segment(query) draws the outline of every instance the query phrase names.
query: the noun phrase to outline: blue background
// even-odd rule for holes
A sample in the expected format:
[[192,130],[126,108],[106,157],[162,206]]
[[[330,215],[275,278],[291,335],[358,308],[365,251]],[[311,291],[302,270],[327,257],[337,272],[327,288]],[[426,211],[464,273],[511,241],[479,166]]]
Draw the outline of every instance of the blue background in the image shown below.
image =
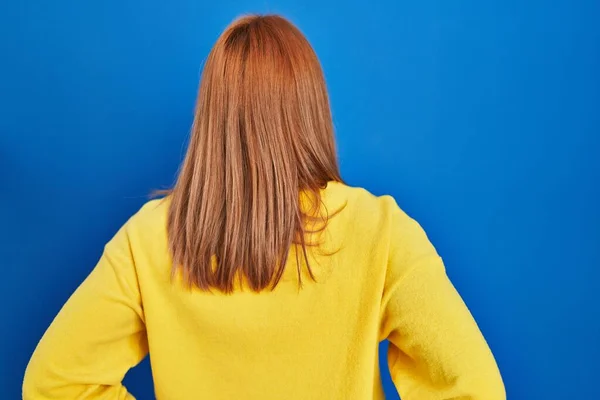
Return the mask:
[[[4,0],[0,6],[0,257],[3,276],[0,289],[0,392],[3,399],[19,399],[22,375],[34,347],[60,307],[95,264],[106,241],[147,198],[149,191],[172,184],[189,130],[201,64],[219,33],[235,16],[247,12],[281,12],[298,24],[313,44],[322,61],[330,90],[343,176],[351,184],[394,195],[405,210],[421,222],[446,261],[449,274],[473,312],[497,358],[510,399],[600,398],[597,384],[600,355],[600,161],[600,24],[600,1],[369,1],[353,2],[337,0],[283,1],[64,1]],[[125,383],[141,400],[153,397],[148,361],[128,375]],[[387,376],[383,382],[390,399],[398,398]]]

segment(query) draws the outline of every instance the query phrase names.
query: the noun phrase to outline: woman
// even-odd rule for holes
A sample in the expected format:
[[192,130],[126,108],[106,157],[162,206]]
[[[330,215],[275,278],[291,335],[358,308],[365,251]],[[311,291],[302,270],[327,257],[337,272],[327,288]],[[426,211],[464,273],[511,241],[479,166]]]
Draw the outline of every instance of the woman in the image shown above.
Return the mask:
[[24,399],[133,399],[121,383],[126,372],[150,353],[157,399],[383,399],[378,362],[378,342],[390,339],[388,359],[391,375],[403,399],[504,399],[503,385],[492,355],[471,315],[445,274],[443,263],[419,225],[399,208],[390,196],[377,197],[342,183],[336,159],[333,129],[325,83],[318,59],[306,39],[293,25],[279,16],[253,16],[240,18],[224,31],[207,58],[201,81],[190,146],[174,189],[163,199],[150,201],[124,225],[107,246],[97,266],[65,305],[40,342],[26,371],[23,389]]

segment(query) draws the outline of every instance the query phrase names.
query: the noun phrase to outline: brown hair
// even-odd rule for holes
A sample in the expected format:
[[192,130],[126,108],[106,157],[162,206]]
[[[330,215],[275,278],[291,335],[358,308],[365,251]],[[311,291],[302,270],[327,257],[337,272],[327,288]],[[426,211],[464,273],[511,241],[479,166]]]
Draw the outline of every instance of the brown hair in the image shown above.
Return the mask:
[[[337,163],[331,114],[324,77],[316,54],[302,33],[292,24],[280,16],[242,16],[225,29],[208,55],[202,74],[189,147],[176,183],[172,191],[168,220],[169,244],[174,263],[173,272],[181,271],[185,282],[204,290],[217,289],[224,292],[233,292],[236,279],[244,279],[252,290],[259,291],[268,287],[274,288],[281,278],[291,245],[299,246],[307,264],[306,220],[319,218],[326,223],[327,215],[314,216],[302,207],[301,194],[307,193],[313,206],[320,204],[320,190],[330,181],[341,181]],[[299,279],[301,265],[297,262]]]

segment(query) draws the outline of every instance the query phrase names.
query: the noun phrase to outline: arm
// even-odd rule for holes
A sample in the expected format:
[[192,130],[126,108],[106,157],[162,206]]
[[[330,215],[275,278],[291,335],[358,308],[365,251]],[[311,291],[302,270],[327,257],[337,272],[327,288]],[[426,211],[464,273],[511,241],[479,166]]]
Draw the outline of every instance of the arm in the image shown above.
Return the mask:
[[23,384],[23,400],[62,399],[134,399],[121,383],[127,370],[139,363],[148,352],[142,305],[126,224],[106,246],[103,254],[95,268],[64,306],[40,341],[27,367]]
[[449,399],[504,400],[506,396],[501,377],[492,354],[476,323],[459,295],[447,277],[443,263],[419,225],[396,207],[394,214],[389,260],[382,307],[382,337],[389,339],[388,361],[392,378],[403,400]]

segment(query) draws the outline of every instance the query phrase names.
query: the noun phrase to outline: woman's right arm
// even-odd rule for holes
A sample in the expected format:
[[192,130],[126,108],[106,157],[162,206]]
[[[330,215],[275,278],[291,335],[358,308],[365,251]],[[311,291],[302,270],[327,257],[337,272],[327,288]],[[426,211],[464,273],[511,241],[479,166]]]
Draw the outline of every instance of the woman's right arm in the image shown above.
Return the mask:
[[106,246],[103,254],[96,267],[66,303],[40,341],[28,365],[23,384],[23,400],[109,399],[130,400],[134,398],[121,383],[126,372],[141,361],[148,351],[142,303],[126,224]]

